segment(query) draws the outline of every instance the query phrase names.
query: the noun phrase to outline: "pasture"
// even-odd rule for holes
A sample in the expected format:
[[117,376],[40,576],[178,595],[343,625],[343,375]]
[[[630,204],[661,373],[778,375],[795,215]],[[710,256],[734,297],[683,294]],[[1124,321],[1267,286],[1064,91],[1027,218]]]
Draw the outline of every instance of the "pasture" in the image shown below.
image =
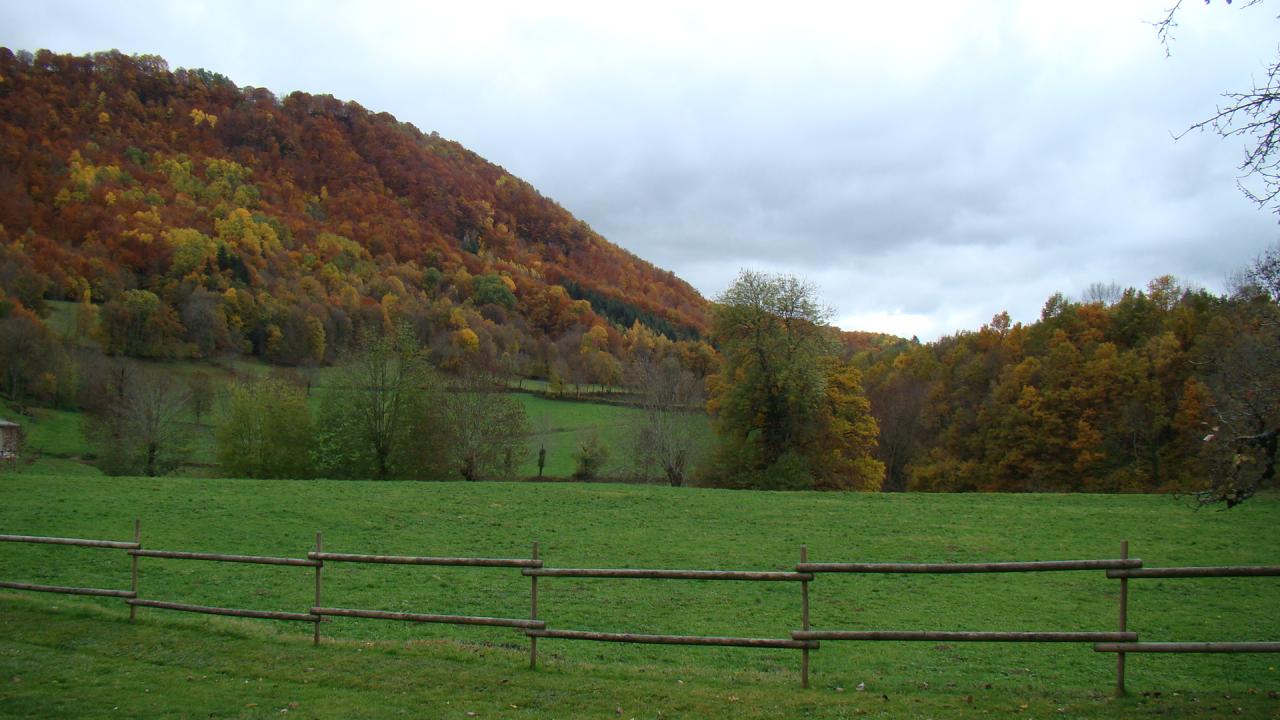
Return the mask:
[[[266,716],[290,707],[308,717],[383,716],[396,713],[462,717],[671,716],[946,717],[982,712],[1037,717],[1125,717],[1137,714],[1212,717],[1235,713],[1268,718],[1280,711],[1275,655],[1128,656],[1129,698],[1111,699],[1115,659],[1082,645],[824,642],[812,655],[813,688],[798,688],[799,651],[621,645],[542,640],[540,670],[527,669],[527,640],[516,631],[335,618],[321,625],[326,644],[310,648],[310,625],[191,616],[143,608],[134,626],[122,601],[0,592],[0,714],[108,715],[118,705],[124,715]],[[1163,496],[1017,495],[914,495],[773,493],[615,485],[212,480],[38,476],[27,473],[1,477],[0,533],[129,539],[134,516],[142,518],[144,548],[302,557],[322,530],[327,552],[527,557],[535,540],[548,566],[782,570],[792,568],[805,544],[813,562],[1097,559],[1115,557],[1122,538],[1148,566],[1275,563],[1280,536],[1280,501],[1268,495],[1230,512],[1193,511],[1186,502]],[[1097,572],[981,576],[819,576],[811,585],[814,627],[830,629],[1031,630],[1112,630],[1119,584]],[[797,584],[546,578],[540,585],[539,616],[558,629],[778,637],[800,627]],[[527,617],[529,580],[511,569],[326,565],[325,604],[411,612]],[[1147,640],[1276,640],[1280,635],[1274,578],[1131,581],[1129,627]],[[312,604],[311,572],[304,568],[247,566],[142,558],[141,596],[177,602],[299,612]],[[0,578],[34,583],[128,587],[128,557],[120,551],[0,544]]]
[[[518,479],[538,476],[537,458],[540,447],[546,449],[546,458],[543,475],[550,478],[568,478],[575,469],[574,453],[594,432],[609,449],[609,460],[603,471],[607,477],[629,478],[634,440],[643,413],[636,408],[598,403],[585,400],[553,399],[527,392],[512,392],[525,409],[529,432],[526,448],[514,470]],[[35,461],[24,467],[24,471],[33,474],[100,474],[92,464],[92,449],[85,435],[85,416],[79,412],[38,407],[27,407],[27,415],[18,414],[6,401],[0,400],[0,417],[21,423],[26,433],[26,456]],[[185,421],[191,437],[188,462],[177,474],[198,477],[217,477],[216,431],[219,399],[214,404],[196,424],[196,417],[188,412]],[[264,374],[267,370],[263,364],[239,362],[226,367],[188,362],[158,365],[181,379],[197,370],[207,373],[220,385],[231,382],[235,375]],[[708,449],[713,439],[708,419],[701,427],[699,447]],[[319,390],[311,394],[313,412],[319,408]],[[322,388],[328,377],[320,372],[317,388]]]

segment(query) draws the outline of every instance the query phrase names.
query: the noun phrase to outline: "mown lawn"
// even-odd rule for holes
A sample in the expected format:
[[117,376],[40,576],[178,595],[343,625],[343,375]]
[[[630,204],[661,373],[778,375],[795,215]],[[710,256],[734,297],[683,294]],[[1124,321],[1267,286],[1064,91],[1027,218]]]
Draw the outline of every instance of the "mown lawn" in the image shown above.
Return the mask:
[[[1129,656],[1129,699],[1111,700],[1115,660],[1084,645],[826,642],[812,654],[813,689],[798,689],[798,651],[597,644],[547,639],[539,643],[544,669],[527,671],[527,640],[514,630],[337,619],[322,626],[326,644],[317,650],[308,645],[311,626],[183,615],[142,608],[135,627],[121,601],[4,592],[0,597],[0,679],[20,678],[0,691],[0,714],[106,716],[113,702],[126,715],[266,716],[287,708],[308,717],[411,715],[469,717],[665,716],[944,717],[975,714],[1084,717],[1274,715],[1280,712],[1275,656]],[[1280,501],[1269,495],[1230,512],[1199,511],[1162,496],[962,495],[885,495],[739,492],[621,485],[398,483],[41,477],[1,475],[0,532],[125,539],[140,516],[145,547],[300,557],[312,546],[317,530],[331,552],[526,557],[534,540],[550,567],[654,567],[783,570],[793,566],[804,543],[814,562],[1030,560],[1115,557],[1121,538],[1148,566],[1275,563],[1280,540]],[[1111,630],[1116,624],[1117,581],[1090,572],[978,576],[821,576],[812,584],[813,626],[830,629]],[[540,582],[540,616],[554,629],[784,637],[801,622],[796,584],[546,578]],[[329,564],[325,570],[325,605],[430,613],[527,617],[529,582],[515,570]],[[1130,627],[1147,640],[1280,639],[1275,579],[1256,579],[1131,581]],[[298,612],[310,606],[314,589],[311,570],[143,558],[141,594],[150,599]],[[128,558],[120,551],[0,543],[0,580],[128,587]]]

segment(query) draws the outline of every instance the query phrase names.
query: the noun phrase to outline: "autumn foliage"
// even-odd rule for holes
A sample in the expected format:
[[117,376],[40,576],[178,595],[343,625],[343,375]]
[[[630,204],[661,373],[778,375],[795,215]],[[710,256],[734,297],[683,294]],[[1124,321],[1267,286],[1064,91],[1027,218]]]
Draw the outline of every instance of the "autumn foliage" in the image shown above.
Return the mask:
[[605,353],[620,347],[620,330],[639,320],[682,342],[694,341],[706,328],[706,303],[688,284],[609,243],[533,187],[458,144],[348,101],[296,92],[282,98],[263,88],[241,87],[213,71],[169,68],[163,58],[107,52],[80,57],[0,48],[0,288],[25,307],[39,313],[46,299],[78,300],[99,309],[100,340],[108,351],[147,358],[245,353],[290,365],[331,362],[362,334],[408,324],[440,365],[483,365],[540,376],[558,361],[581,382],[595,381],[602,365],[580,349],[582,335],[603,331]]
[[1204,463],[1205,438],[1213,432],[1211,385],[1218,373],[1220,351],[1234,332],[1232,301],[1201,290],[1183,288],[1167,276],[1109,298],[1074,302],[1058,294],[1046,301],[1040,320],[1029,325],[1014,323],[1004,312],[976,331],[962,332],[929,344],[905,342],[861,353],[867,388],[881,430],[879,457],[885,462],[888,488],[935,491],[1092,492],[1192,491],[1207,485],[1210,470]]
[[[1081,301],[1051,296],[1038,321],[1024,326],[999,313],[988,325],[927,343],[827,328],[806,287],[747,272],[714,309],[686,283],[613,245],[523,181],[458,144],[348,101],[296,92],[281,98],[206,70],[170,69],[162,58],[107,52],[81,57],[0,49],[0,391],[19,405],[29,400],[93,410],[74,396],[91,374],[43,322],[50,300],[74,301],[77,344],[93,341],[110,355],[157,359],[247,354],[287,367],[328,364],[374,337],[407,334],[435,367],[457,374],[545,378],[552,392],[586,384],[617,386],[642,362],[708,382],[709,409],[722,439],[709,475],[718,484],[775,488],[876,489],[944,491],[1195,491],[1212,485],[1218,498],[1237,503],[1276,478],[1277,397],[1276,372],[1277,252],[1254,264],[1253,291],[1222,297],[1159,277],[1143,289],[1108,289]],[[666,442],[666,472],[673,484],[684,482],[684,445]],[[373,474],[388,477],[398,460],[388,451]],[[498,461],[475,454],[465,471]],[[151,452],[147,468],[170,462]],[[162,412],[154,412],[156,430],[168,427]]]

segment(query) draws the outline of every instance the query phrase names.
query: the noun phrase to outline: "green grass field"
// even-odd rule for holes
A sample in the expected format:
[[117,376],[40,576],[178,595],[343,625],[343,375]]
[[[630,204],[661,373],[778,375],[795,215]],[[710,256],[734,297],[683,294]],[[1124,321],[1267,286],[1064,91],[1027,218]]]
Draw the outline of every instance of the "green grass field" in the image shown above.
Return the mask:
[[[626,477],[632,458],[633,438],[642,415],[638,409],[582,401],[551,399],[528,393],[513,393],[525,408],[530,431],[527,447],[516,469],[519,478],[538,476],[537,457],[539,446],[547,448],[544,476],[566,478],[576,469],[573,453],[595,431],[611,451],[605,474],[612,477]],[[34,461],[25,471],[34,474],[99,474],[87,459],[93,452],[84,435],[84,417],[81,413],[36,407],[29,408],[30,417],[17,414],[0,399],[0,417],[18,422],[24,426],[28,454]],[[191,432],[189,464],[180,469],[179,475],[202,477],[217,476],[216,459],[215,431],[218,418],[216,403],[196,424],[194,415],[189,414],[185,420]],[[232,376],[228,367],[190,363],[174,363],[171,369],[179,378],[197,370],[209,373],[219,385],[229,382]],[[233,366],[239,374],[262,372],[265,366],[244,363]],[[712,441],[709,421],[702,426],[701,446],[706,449]],[[318,409],[320,392],[312,392],[313,410]]]
[[[604,473],[612,477],[626,477],[632,462],[632,449],[638,425],[643,419],[643,411],[634,408],[579,401],[550,399],[527,393],[516,393],[516,397],[523,403],[531,432],[528,452],[518,471],[522,477],[537,476],[536,458],[539,447],[545,445],[547,452],[544,474],[553,477],[569,477],[575,469],[574,452],[595,432],[609,449],[610,457]],[[698,445],[704,453],[713,441],[709,419],[699,426],[700,434]]]
[[88,453],[89,449],[85,439],[81,413],[40,407],[28,407],[29,416],[22,416],[15,412],[7,402],[0,400],[0,417],[13,420],[24,427],[26,449],[37,452],[42,457],[66,459],[76,459]]
[[[133,626],[121,601],[3,591],[0,602],[0,716],[229,716],[380,717],[401,713],[431,717],[859,717],[951,717],[981,714],[1039,717],[1222,716],[1276,717],[1280,709],[1276,656],[1129,656],[1129,698],[1111,699],[1115,659],[1083,645],[825,642],[813,655],[813,688],[798,689],[798,651],[622,645],[542,640],[542,670],[527,670],[527,640],[514,630],[337,619],[322,626],[326,645],[309,647],[310,625],[204,617],[141,609]],[[300,557],[323,530],[326,549],[336,552],[521,557],[536,539],[549,567],[653,567],[781,570],[793,566],[804,543],[814,562],[1024,560],[1114,557],[1123,538],[1148,566],[1275,563],[1280,539],[1280,499],[1264,496],[1230,512],[1199,511],[1163,496],[931,495],[763,493],[621,485],[396,483],[46,477],[1,475],[0,532],[128,540],[134,516],[142,518],[145,547]],[[1090,572],[976,576],[821,576],[812,584],[813,626],[826,629],[1111,630],[1116,624],[1117,581]],[[540,617],[558,629],[784,637],[801,623],[796,584],[547,578],[540,583]],[[514,570],[329,564],[325,571],[325,604],[399,611],[522,617],[528,614],[528,580]],[[1130,626],[1146,640],[1273,640],[1280,636],[1275,579],[1131,580]],[[200,604],[302,612],[313,601],[311,570],[143,558],[142,597]],[[0,579],[127,588],[129,561],[121,551],[0,543]]]

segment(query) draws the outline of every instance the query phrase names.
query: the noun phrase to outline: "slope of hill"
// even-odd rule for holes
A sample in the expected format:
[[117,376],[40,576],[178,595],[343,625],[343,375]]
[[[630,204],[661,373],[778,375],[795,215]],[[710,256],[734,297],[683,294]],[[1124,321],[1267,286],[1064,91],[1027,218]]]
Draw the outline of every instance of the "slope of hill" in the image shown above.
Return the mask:
[[539,374],[598,325],[591,349],[617,355],[622,329],[639,322],[674,339],[696,339],[706,327],[706,301],[687,283],[611,244],[525,182],[454,142],[347,101],[297,92],[282,98],[205,70],[170,70],[163,58],[107,52],[81,57],[0,49],[0,287],[12,298],[38,311],[43,298],[122,302],[161,338],[144,346],[118,348],[139,355],[251,352],[284,363],[331,360],[364,327],[406,323],[443,357],[472,353],[515,370]]

